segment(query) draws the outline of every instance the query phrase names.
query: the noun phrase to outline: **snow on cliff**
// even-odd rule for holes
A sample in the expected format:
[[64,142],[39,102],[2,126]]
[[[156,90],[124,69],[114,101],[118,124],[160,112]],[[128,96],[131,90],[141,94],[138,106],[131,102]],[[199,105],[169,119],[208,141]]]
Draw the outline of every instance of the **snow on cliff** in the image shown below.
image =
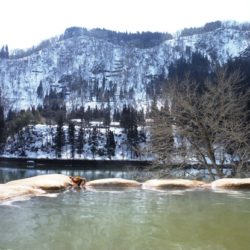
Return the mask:
[[[192,52],[198,51],[205,55],[210,59],[223,64],[230,58],[240,55],[250,45],[250,31],[237,28],[234,26],[224,26],[209,32],[187,36],[179,36],[161,43],[161,44],[151,48],[142,49],[127,45],[119,45],[106,40],[83,34],[65,39],[54,39],[46,46],[30,55],[17,59],[10,59],[0,60],[0,79],[1,95],[8,99],[10,107],[17,110],[29,108],[43,103],[43,99],[49,92],[51,88],[57,91],[65,90],[67,102],[68,106],[72,105],[72,99],[75,105],[87,105],[97,100],[90,100],[91,88],[97,82],[99,86],[103,84],[105,89],[109,89],[113,88],[113,96],[119,96],[122,91],[130,92],[133,88],[133,94],[130,99],[126,101],[137,105],[138,108],[146,108],[148,101],[146,97],[146,85],[154,75],[167,74],[169,65],[182,56],[188,58]],[[81,91],[75,90],[72,86],[72,81],[86,83]],[[119,101],[119,97],[116,97],[113,105],[121,108],[125,101]],[[42,85],[43,91],[42,96],[38,97],[37,90],[39,85]]]

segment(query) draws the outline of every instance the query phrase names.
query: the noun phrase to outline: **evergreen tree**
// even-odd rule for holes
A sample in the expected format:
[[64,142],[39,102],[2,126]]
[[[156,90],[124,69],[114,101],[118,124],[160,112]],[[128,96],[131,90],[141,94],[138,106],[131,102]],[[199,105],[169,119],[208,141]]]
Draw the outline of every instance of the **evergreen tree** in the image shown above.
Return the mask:
[[92,141],[90,141],[91,145],[91,150],[93,158],[94,160],[95,156],[96,152],[97,152],[98,142],[98,132],[96,127],[94,128],[93,128],[90,140]]
[[68,141],[70,145],[71,149],[71,158],[74,158],[75,154],[75,124],[72,122],[70,122],[68,128]]
[[81,126],[78,134],[77,141],[77,152],[81,157],[82,152],[83,154],[83,149],[85,142],[85,137],[84,139],[85,133],[85,132],[82,126]]
[[8,59],[9,57],[9,52],[8,45],[6,45],[5,48],[5,58]]
[[137,125],[134,126],[128,129],[127,134],[128,143],[130,147],[131,156],[131,160],[135,154],[136,157],[140,156],[139,155],[139,141],[138,130]]
[[2,105],[0,105],[0,152],[2,151],[5,141],[5,123],[4,114],[4,110]]
[[17,115],[16,112],[11,109],[9,109],[7,116],[6,122],[7,121],[8,122],[16,118]]
[[5,54],[5,50],[4,46],[3,46],[0,51],[0,59],[4,59]]
[[78,114],[82,122],[83,122],[85,114],[85,110],[84,107],[80,107],[79,112],[78,110]]
[[63,115],[59,116],[57,123],[57,127],[56,131],[55,142],[56,156],[59,158],[61,158],[62,148],[65,144],[65,135],[63,129],[63,116],[61,116]]
[[197,84],[201,84],[203,82],[210,76],[211,68],[212,67],[210,62],[207,57],[204,56],[198,52],[194,52],[193,54],[192,52],[191,58],[188,60],[183,57],[179,58],[176,62],[170,64],[168,77],[171,78],[178,77],[178,79],[182,80],[186,79],[187,75],[188,75],[191,80],[196,80]]
[[87,123],[89,123],[90,120],[91,122],[92,118],[92,114],[90,106],[89,105],[85,113],[84,114],[84,118]]
[[115,152],[116,144],[114,136],[114,133],[113,132],[109,130],[106,137],[107,139],[106,144],[107,154],[110,160],[111,160],[112,156],[115,156]]
[[40,83],[37,89],[37,95],[39,98],[43,98],[44,93],[42,81],[40,81]]
[[133,126],[137,126],[137,113],[135,109],[129,106],[128,108],[126,105],[123,108],[121,115],[120,123],[121,127],[123,127],[126,131],[130,129],[131,130],[135,127]]
[[7,44],[6,46],[2,46],[1,50],[0,51],[0,59],[8,59],[9,57],[9,52]]
[[119,110],[115,109],[114,112],[113,117],[113,121],[118,122],[120,122],[121,118],[121,114],[120,114]]
[[19,156],[24,157],[28,156],[26,154],[26,141],[25,134],[22,128],[18,133],[17,135],[17,139],[19,152]]
[[130,147],[131,157],[132,159],[134,152],[137,157],[138,155],[138,145],[139,143],[137,126],[138,122],[138,116],[137,111],[133,108],[129,106],[129,107],[124,106],[124,107],[121,114],[121,118],[120,125],[124,128],[127,135],[127,137],[128,143]]
[[103,116],[104,114],[104,125],[110,126],[111,119],[110,116],[111,116],[110,111],[111,107],[110,109],[110,103],[108,103],[108,108],[105,110]]
[[129,120],[130,113],[128,108],[125,104],[124,106],[121,114],[120,123],[121,127],[122,127],[126,130],[128,129],[129,125],[128,123],[130,119]]

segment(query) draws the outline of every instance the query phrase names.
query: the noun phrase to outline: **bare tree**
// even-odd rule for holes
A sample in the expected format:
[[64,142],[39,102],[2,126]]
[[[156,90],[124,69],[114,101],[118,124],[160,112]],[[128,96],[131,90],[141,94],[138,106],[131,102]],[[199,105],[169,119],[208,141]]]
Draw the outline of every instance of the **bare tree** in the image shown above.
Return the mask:
[[247,107],[247,103],[249,99],[249,92],[241,88],[242,75],[238,72],[228,73],[225,69],[217,72],[215,79],[206,81],[202,87],[188,78],[180,81],[177,79],[168,82],[164,97],[165,105],[161,111],[154,111],[154,123],[152,126],[152,143],[153,149],[161,163],[170,164],[189,164],[195,162],[206,167],[212,179],[224,176],[223,169],[226,165],[230,165],[234,169],[233,174],[236,175],[240,173],[243,167],[250,159],[250,126],[247,120],[248,112]]

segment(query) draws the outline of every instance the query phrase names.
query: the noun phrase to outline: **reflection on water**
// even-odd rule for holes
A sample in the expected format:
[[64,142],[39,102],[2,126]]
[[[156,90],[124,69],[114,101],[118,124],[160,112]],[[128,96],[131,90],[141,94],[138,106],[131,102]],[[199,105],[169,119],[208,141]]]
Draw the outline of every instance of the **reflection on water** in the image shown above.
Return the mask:
[[250,192],[241,192],[238,199],[228,193],[217,193],[209,191],[160,192],[141,190],[134,191],[106,192],[74,191],[69,191],[59,194],[56,198],[40,197],[33,198],[27,201],[15,202],[13,206],[0,206],[0,249],[24,250],[28,249],[45,250],[51,249],[55,250],[82,249],[88,250],[145,249],[153,250],[177,249],[224,250],[244,250],[249,249],[250,241],[249,235],[250,225]]
[[90,180],[104,178],[124,178],[128,177],[128,175],[125,171],[103,170],[105,171],[97,170],[47,170],[25,169],[13,169],[4,168],[0,169],[0,183],[5,183],[12,180],[31,177],[33,176],[47,174],[58,173],[67,175],[72,176],[78,176],[76,175],[82,176]]
[[[3,167],[1,168],[0,169],[0,183],[5,183],[9,181],[19,179],[26,178],[38,175],[48,174],[59,173],[57,174],[62,174],[70,176],[80,176],[84,177],[88,180],[98,179],[103,178],[128,178],[130,177],[128,173],[129,172],[118,170],[95,170],[97,169],[89,170],[71,170],[49,169],[43,169],[45,170],[21,167],[17,168],[13,167],[9,168],[10,167]],[[132,174],[133,172],[129,173]]]

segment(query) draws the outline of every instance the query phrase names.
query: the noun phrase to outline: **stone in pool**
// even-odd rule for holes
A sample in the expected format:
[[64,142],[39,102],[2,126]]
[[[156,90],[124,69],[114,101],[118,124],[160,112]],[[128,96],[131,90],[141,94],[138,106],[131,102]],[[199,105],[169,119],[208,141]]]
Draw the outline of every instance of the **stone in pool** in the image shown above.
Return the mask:
[[120,178],[108,178],[106,179],[102,179],[90,181],[85,184],[85,188],[88,189],[118,189],[135,188],[139,188],[141,187],[141,183],[137,182],[138,181],[124,179]]
[[71,178],[68,176],[60,174],[51,174],[47,175],[41,175],[33,177],[17,180],[6,183],[5,185],[9,185],[14,186],[12,185],[19,186],[24,186],[37,189],[41,189],[47,191],[56,191],[63,190],[73,185]]
[[183,189],[194,188],[205,187],[208,185],[204,182],[192,180],[180,179],[152,179],[154,180],[149,180],[143,183],[143,186],[142,184],[143,189]]
[[215,189],[250,189],[250,178],[244,178],[240,179],[234,178],[224,178],[215,181],[211,183],[212,188]]

